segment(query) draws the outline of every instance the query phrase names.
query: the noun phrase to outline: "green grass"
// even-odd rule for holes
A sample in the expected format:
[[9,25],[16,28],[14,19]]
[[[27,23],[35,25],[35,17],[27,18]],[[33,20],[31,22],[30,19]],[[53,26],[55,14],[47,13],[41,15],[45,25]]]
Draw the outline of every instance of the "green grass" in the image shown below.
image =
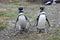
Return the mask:
[[29,18],[32,19],[36,17],[32,14],[34,13],[26,12],[25,11],[25,15]]
[[48,31],[50,32],[48,34],[52,35],[50,34],[54,34],[56,35],[52,37],[48,37],[47,40],[60,40],[60,35],[57,33],[60,33],[60,29],[57,29],[55,30]]
[[23,6],[27,6],[32,5],[24,2],[13,2],[8,5],[10,7],[14,7]]
[[0,15],[0,17],[4,17],[13,18],[17,17],[17,14],[5,12],[1,12]]
[[[15,14],[13,13],[12,13],[8,12],[10,13],[6,12],[0,12],[0,17],[6,17],[11,18],[9,19],[16,18],[18,16],[16,12]],[[25,14],[27,17],[31,19],[31,18],[35,18],[36,17],[31,14],[33,13],[25,12]]]
[[29,6],[27,5],[29,4],[25,3],[21,2],[23,3],[12,3],[12,5],[21,6]]
[[28,12],[25,12],[25,14],[27,17],[32,18],[32,14]]
[[47,40],[60,40],[60,37],[50,37],[52,38],[48,38]]
[[7,24],[5,23],[7,20],[14,19],[17,17],[17,14],[6,12],[0,12],[0,31],[4,29],[7,25],[2,24],[4,23]]
[[4,29],[6,26],[2,23],[0,23],[0,31]]

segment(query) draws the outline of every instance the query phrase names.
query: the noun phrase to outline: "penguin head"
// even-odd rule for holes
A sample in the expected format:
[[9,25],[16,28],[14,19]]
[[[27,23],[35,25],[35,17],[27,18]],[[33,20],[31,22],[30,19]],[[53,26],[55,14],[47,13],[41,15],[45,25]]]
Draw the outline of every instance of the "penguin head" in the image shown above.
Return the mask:
[[22,10],[23,10],[23,7],[20,7],[17,9]]
[[40,9],[41,11],[39,12],[43,12],[45,8],[45,7],[40,7]]
[[23,7],[19,7],[18,9],[20,14],[21,13],[23,12]]

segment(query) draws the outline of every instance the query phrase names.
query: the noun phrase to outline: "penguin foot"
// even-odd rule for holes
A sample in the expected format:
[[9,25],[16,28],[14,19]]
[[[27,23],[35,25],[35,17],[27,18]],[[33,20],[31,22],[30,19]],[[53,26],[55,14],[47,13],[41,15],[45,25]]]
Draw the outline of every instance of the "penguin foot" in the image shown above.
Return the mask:
[[25,29],[24,32],[27,33],[28,33],[28,29]]
[[23,30],[19,30],[21,31],[18,33],[23,34]]
[[37,33],[45,33],[45,29],[37,29]]

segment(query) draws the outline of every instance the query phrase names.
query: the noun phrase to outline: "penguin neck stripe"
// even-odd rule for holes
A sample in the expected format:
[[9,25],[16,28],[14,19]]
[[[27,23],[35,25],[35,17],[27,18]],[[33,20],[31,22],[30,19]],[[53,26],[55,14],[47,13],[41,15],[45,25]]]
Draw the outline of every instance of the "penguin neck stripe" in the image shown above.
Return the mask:
[[21,11],[20,9],[19,13],[23,13],[22,9]]
[[18,16],[20,16],[25,14],[21,14]]

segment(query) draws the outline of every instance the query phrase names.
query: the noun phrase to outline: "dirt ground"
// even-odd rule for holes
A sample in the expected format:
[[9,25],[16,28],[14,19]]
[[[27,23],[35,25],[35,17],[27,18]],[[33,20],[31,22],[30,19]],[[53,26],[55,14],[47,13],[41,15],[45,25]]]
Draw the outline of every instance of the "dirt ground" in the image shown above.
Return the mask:
[[[47,40],[47,38],[51,37],[55,37],[56,36],[60,37],[60,8],[60,4],[54,4],[56,5],[46,6],[45,7],[46,14],[50,22],[51,26],[49,29],[49,30],[48,34],[40,33],[42,34],[36,34],[35,32],[31,32],[23,34],[18,34],[17,36],[13,36],[14,33],[15,35],[14,30],[15,20],[14,19],[7,21],[8,26],[4,29],[5,30],[0,31],[0,40]],[[24,11],[27,12],[27,11],[32,13],[32,18],[33,16],[37,17],[38,14],[37,14],[39,11],[39,7],[42,5],[38,4],[33,4],[30,6],[24,6]],[[7,8],[8,4],[0,4],[0,7]],[[30,20],[32,25],[34,25],[35,21],[34,20],[36,19],[32,19]],[[33,31],[37,28],[32,26],[31,26],[32,29],[31,30]],[[37,9],[33,9],[36,7],[37,7]],[[13,12],[15,12],[14,10]],[[57,31],[58,29],[59,31]],[[7,5],[7,6],[6,7],[6,5]]]

